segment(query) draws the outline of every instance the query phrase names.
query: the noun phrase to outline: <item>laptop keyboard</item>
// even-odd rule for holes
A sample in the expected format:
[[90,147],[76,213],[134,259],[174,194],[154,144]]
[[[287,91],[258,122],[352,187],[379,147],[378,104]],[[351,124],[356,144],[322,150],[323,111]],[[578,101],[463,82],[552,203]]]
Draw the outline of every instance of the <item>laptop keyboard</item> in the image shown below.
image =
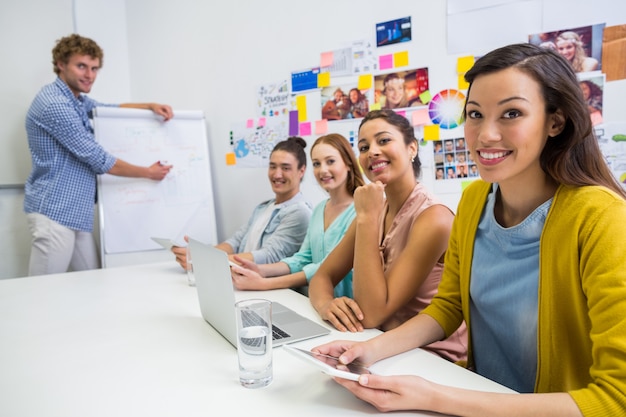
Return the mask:
[[[257,314],[251,311],[244,311],[243,318],[244,322],[247,326],[256,325],[261,325],[265,326],[266,322]],[[279,340],[290,336],[288,333],[279,328],[272,324],[272,340]]]

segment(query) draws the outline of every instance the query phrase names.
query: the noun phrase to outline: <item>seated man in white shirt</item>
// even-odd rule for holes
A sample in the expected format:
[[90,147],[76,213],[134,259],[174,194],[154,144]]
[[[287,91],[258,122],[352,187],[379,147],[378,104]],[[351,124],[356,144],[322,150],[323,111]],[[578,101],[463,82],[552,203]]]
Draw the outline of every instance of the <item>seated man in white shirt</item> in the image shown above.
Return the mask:
[[[220,249],[231,255],[235,255],[253,261],[258,264],[273,263],[290,256],[297,252],[305,237],[312,211],[311,207],[305,200],[300,190],[300,185],[306,169],[306,154],[304,150],[306,143],[301,137],[291,137],[286,140],[280,142],[272,149],[268,171],[268,177],[275,197],[258,205],[247,222],[230,238],[216,245]],[[176,256],[177,261],[186,271],[187,267],[186,248],[174,246],[172,250]]]

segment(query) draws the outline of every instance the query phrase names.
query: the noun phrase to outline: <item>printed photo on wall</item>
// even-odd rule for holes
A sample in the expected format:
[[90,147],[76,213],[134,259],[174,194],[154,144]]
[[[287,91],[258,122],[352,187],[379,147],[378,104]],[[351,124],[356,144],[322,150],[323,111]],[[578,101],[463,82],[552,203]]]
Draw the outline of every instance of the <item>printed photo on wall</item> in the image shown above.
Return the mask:
[[596,25],[529,35],[529,43],[556,50],[560,54],[568,60],[576,72],[587,72],[601,70],[603,33],[605,24],[598,24]]
[[376,26],[376,43],[378,47],[395,44],[397,43],[410,41],[412,38],[411,21],[411,17],[409,16],[385,22],[377,23]]
[[587,103],[593,127],[603,123],[603,95],[605,80],[605,75],[602,74],[594,76],[589,77],[583,76],[579,76],[579,83],[583,93],[583,95]]
[[476,165],[472,158],[471,153],[466,149],[465,141],[463,137],[433,141],[433,150],[435,166],[435,180],[445,180],[463,178],[474,178],[478,177],[478,170]]
[[369,100],[365,93],[357,88],[356,85],[344,85],[342,86],[331,86],[322,88],[321,91],[322,118],[330,121],[361,118],[365,116],[369,110]]
[[281,82],[263,85],[257,89],[257,117],[274,117],[287,116],[289,110],[293,109],[295,104],[289,89],[289,82],[285,80]]
[[428,68],[417,69],[377,75],[374,78],[374,103],[380,103],[382,109],[396,109],[423,105],[420,99],[420,95],[429,89],[429,85]]

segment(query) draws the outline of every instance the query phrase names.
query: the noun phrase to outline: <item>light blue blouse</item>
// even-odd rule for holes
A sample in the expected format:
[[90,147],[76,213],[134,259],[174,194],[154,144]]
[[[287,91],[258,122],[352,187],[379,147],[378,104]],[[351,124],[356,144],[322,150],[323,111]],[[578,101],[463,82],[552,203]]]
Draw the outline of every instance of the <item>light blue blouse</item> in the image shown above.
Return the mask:
[[519,224],[509,228],[501,227],[493,215],[498,186],[494,184],[481,218],[475,240],[470,287],[471,340],[477,373],[522,393],[534,392],[537,364],[537,338],[539,243],[545,221],[552,199],[539,206]]
[[[307,281],[310,281],[322,262],[340,241],[355,217],[354,203],[352,204],[341,213],[325,231],[324,228],[324,209],[328,199],[321,202],[314,208],[305,238],[299,251],[292,256],[281,260],[289,266],[291,273],[302,271],[305,273]],[[334,289],[335,298],[343,296],[353,298],[352,285],[352,271],[350,271]]]

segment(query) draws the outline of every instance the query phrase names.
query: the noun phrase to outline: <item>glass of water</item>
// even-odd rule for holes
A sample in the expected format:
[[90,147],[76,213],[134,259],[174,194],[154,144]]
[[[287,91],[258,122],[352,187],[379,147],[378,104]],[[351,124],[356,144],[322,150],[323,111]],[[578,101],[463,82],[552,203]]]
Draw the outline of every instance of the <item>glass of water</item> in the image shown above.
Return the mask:
[[188,284],[190,286],[194,286],[196,285],[194,273],[193,269],[193,265],[191,255],[191,251],[189,247],[187,245],[186,252],[187,276]]
[[237,339],[239,370],[239,376],[241,385],[247,388],[259,388],[269,385],[273,378],[272,332],[271,313],[271,301],[262,299],[250,299],[236,302],[237,334]]

